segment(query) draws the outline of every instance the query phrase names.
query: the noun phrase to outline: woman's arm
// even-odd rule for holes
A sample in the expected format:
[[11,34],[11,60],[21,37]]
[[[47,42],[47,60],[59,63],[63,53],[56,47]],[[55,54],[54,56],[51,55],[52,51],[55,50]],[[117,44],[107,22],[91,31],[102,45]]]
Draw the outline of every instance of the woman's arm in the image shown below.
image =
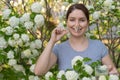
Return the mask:
[[102,63],[108,67],[109,73],[110,74],[117,74],[118,75],[119,74],[116,68],[109,55],[108,53],[106,56],[102,58]]
[[38,59],[35,66],[34,72],[36,75],[40,75],[44,74],[56,63],[57,59],[57,58],[53,52],[52,54],[52,50],[54,45],[57,41],[61,39],[61,37],[65,35],[66,33],[67,35],[67,31],[63,29],[62,30],[59,26],[58,28],[55,28],[52,32],[51,38],[49,42],[48,43],[48,44]]
[[48,44],[38,59],[36,65],[35,66],[34,73],[37,75],[42,75],[46,73],[56,62],[57,58],[53,52],[52,54],[52,49],[54,44],[53,44],[50,40]]

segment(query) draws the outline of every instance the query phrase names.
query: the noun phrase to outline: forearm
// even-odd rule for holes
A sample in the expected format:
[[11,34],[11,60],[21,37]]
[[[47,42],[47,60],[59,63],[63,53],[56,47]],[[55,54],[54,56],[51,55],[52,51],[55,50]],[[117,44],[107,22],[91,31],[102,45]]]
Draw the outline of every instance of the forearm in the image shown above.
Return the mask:
[[108,67],[109,73],[110,74],[118,74],[118,72],[116,68],[109,55],[106,56],[102,59],[102,63]]
[[34,71],[36,75],[41,75],[47,72],[49,67],[50,60],[50,56],[52,52],[52,47],[53,49],[54,43],[51,41],[49,41],[46,47],[38,59],[36,64],[35,67]]

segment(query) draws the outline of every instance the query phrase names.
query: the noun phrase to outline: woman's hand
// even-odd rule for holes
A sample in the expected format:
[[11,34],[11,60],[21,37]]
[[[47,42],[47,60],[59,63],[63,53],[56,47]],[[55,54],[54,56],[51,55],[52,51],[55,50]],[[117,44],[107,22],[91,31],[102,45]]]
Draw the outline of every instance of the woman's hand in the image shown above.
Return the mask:
[[112,61],[112,60],[109,55],[110,54],[106,55],[102,60],[102,63],[108,67],[109,74],[114,74],[119,75],[119,74],[113,62]]
[[109,74],[119,75],[118,71],[117,70],[117,69],[110,65],[108,66]]
[[55,43],[61,39],[64,35],[68,33],[68,31],[67,30],[60,27],[56,27],[52,32],[50,41],[54,42]]

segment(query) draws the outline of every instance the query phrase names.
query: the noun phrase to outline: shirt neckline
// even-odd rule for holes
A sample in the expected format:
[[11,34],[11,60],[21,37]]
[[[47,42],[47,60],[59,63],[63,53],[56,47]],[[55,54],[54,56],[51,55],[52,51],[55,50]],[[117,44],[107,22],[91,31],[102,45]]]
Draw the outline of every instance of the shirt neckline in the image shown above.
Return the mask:
[[90,39],[88,39],[88,45],[86,49],[82,51],[77,51],[74,49],[72,47],[69,42],[69,40],[67,40],[68,45],[71,49],[71,50],[75,52],[80,53],[86,52],[89,48],[90,44]]

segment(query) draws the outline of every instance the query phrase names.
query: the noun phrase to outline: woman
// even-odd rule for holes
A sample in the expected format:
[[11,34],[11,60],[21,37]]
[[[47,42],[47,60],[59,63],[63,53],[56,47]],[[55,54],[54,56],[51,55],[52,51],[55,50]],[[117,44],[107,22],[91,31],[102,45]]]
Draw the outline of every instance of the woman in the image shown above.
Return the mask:
[[[89,12],[86,7],[82,4],[74,4],[69,7],[69,8],[66,15],[66,19],[67,25],[68,31],[64,29],[63,29],[59,27],[55,28],[52,32],[50,40],[48,43],[48,44],[38,59],[36,64],[35,67],[34,71],[36,75],[40,75],[44,74],[57,62],[59,66],[59,69],[62,70],[71,69],[71,60],[76,56],[88,57],[92,59],[93,60],[89,63],[99,60],[101,60],[104,65],[107,65],[110,74],[117,74],[117,70],[114,65],[112,61],[109,56],[108,51],[104,44],[98,40],[94,40],[88,39],[85,35],[85,33],[89,25]],[[62,43],[58,44],[55,45],[55,43],[61,39],[64,35],[68,33],[68,32],[69,31],[71,35],[69,39],[66,41]]]

